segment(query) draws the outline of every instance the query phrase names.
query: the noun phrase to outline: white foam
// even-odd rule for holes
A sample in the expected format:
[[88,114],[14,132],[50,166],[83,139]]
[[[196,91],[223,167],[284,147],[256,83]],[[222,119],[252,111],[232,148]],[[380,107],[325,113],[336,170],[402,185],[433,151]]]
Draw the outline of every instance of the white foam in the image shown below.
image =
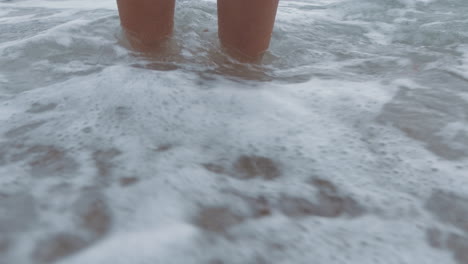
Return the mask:
[[166,226],[161,226],[153,229],[149,228],[138,231],[117,233],[112,237],[99,243],[99,244],[77,256],[61,263],[73,264],[84,263],[94,264],[111,262],[116,264],[137,263],[147,263],[148,260],[167,263],[182,263],[186,261],[190,261],[190,257],[183,255],[184,250],[194,237],[197,232],[194,228],[185,224],[173,223]]
[[0,4],[7,7],[23,7],[30,8],[35,7],[39,8],[62,9],[80,9],[84,10],[107,9],[111,9],[113,10],[117,8],[115,1],[111,0],[91,1],[93,0],[69,0],[65,1],[55,0],[43,0],[39,2],[34,0],[23,0],[19,1],[11,1],[11,3],[5,2]]

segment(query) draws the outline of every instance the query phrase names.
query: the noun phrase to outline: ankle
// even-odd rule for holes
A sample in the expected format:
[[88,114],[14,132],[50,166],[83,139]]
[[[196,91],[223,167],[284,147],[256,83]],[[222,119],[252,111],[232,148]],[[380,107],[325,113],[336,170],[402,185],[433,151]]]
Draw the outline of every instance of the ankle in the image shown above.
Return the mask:
[[279,0],[218,0],[218,17],[219,37],[222,45],[232,53],[235,53],[247,58],[259,58],[268,49],[270,42],[276,15]]
[[175,4],[175,0],[117,0],[121,24],[127,38],[132,46],[137,49],[143,48],[147,46],[150,47],[155,45],[167,38],[172,34],[173,26]]

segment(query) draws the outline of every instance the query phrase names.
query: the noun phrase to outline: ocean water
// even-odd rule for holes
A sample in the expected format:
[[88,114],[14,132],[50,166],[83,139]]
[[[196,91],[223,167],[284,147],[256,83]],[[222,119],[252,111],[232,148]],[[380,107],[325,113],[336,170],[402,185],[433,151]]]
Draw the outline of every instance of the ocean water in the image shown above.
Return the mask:
[[145,57],[130,50],[120,29],[115,0],[0,0],[0,264],[100,264],[105,263],[128,264],[333,264],[337,263],[382,264],[468,264],[468,1],[460,0],[281,0],[271,49],[260,64],[243,64],[222,53],[217,37],[215,0],[178,0],[174,35],[164,55]]

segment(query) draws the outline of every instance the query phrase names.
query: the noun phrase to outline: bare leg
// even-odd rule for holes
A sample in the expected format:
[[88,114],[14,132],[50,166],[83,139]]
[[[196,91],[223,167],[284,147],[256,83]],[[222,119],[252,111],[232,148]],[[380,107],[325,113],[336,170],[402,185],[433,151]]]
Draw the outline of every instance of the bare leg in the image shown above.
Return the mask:
[[276,15],[279,0],[218,0],[218,23],[220,40],[223,46],[227,48],[230,52],[240,56],[252,59],[260,57],[268,49],[270,42]]
[[158,47],[159,43],[172,34],[173,29],[173,25],[175,5],[175,0],[117,0],[121,24],[126,36],[133,48],[139,51],[151,51]]

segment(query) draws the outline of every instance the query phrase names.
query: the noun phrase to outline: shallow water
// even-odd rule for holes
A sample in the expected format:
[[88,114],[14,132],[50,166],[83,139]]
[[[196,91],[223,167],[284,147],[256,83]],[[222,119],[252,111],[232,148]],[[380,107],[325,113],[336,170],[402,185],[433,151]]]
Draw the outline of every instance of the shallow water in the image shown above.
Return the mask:
[[69,263],[195,263],[199,264],[328,263],[468,263],[468,90],[468,2],[461,0],[282,0],[272,44],[261,65],[243,64],[225,55],[217,42],[215,0],[178,1],[175,34],[164,55],[148,58],[130,51],[121,33],[114,0],[2,0],[0,8],[0,264]]

